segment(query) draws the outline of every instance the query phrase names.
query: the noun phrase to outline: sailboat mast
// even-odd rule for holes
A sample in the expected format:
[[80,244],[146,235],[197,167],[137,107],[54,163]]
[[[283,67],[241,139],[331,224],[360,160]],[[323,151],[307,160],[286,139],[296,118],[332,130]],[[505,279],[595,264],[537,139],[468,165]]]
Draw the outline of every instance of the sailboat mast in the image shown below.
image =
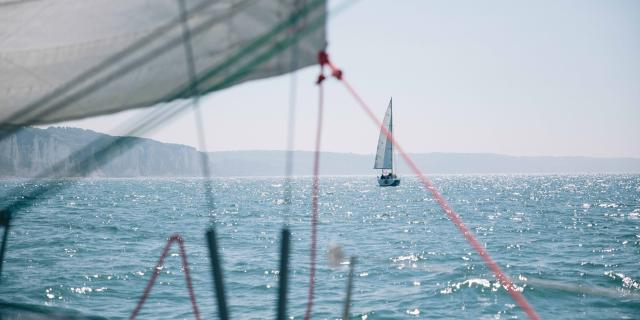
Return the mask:
[[[389,131],[393,136],[393,112],[392,99],[391,97],[389,106],[390,110],[390,118]],[[394,150],[393,141],[388,141],[391,142],[391,162],[391,172],[392,174],[394,173],[395,161]],[[396,138],[392,139],[395,140],[395,139]]]

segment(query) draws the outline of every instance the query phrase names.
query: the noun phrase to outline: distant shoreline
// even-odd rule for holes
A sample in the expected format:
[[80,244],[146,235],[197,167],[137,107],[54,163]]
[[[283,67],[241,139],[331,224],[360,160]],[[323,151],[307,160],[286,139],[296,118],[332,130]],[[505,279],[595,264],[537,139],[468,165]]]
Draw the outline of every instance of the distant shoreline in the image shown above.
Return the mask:
[[[0,142],[0,177],[14,179],[29,178],[58,164],[65,170],[47,176],[102,178],[184,178],[201,176],[200,151],[188,146],[160,142],[144,138],[126,137],[121,148],[117,147],[112,159],[95,159],[94,140],[113,141],[115,137],[85,129],[52,127],[47,129],[24,128]],[[410,155],[422,171],[429,176],[442,175],[563,175],[640,174],[640,158],[612,158],[573,156],[568,157],[556,156],[513,156],[488,153],[449,153],[435,152]],[[209,153],[209,165],[212,177],[284,177],[287,151],[254,151],[218,151]],[[352,153],[322,152],[320,170],[322,176],[374,176],[380,172],[372,169],[374,156]],[[303,177],[312,175],[313,151],[293,151],[293,176]],[[400,159],[397,163],[397,172],[402,176],[411,176],[409,168]],[[88,167],[76,170],[78,163],[88,163]],[[79,149],[84,151],[75,154]]]

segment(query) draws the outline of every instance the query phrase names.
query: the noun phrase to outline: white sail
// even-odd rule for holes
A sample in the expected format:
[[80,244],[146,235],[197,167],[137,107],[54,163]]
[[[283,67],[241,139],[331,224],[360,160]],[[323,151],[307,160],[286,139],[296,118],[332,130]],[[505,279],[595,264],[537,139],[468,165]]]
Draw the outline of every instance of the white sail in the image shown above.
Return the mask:
[[0,0],[0,124],[43,124],[121,111],[189,97],[191,92],[185,44],[191,44],[195,72],[198,77],[198,92],[202,94],[222,89],[241,82],[279,75],[317,63],[317,53],[326,45],[325,34],[326,0],[220,0],[185,0],[184,16],[191,35],[186,41],[179,0],[96,0],[34,1]]
[[[387,136],[381,127],[374,167],[374,169],[393,169],[393,145],[391,141]],[[383,127],[392,133],[393,129],[392,118],[392,100],[390,100],[383,122]]]

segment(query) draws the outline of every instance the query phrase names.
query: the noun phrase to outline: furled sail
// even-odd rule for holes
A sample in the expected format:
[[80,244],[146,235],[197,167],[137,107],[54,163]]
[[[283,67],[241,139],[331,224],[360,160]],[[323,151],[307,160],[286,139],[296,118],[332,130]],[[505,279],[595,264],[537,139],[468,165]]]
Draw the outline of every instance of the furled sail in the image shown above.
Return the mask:
[[[381,128],[380,133],[375,160],[374,169],[393,169],[393,144],[392,142]],[[390,132],[392,132],[392,100],[390,100],[382,125]]]
[[[222,89],[245,81],[279,75],[316,63],[317,52],[325,47],[326,0],[67,0],[63,1],[45,0],[34,1],[0,0],[0,124],[41,124],[110,113],[132,108],[143,107]],[[192,61],[197,81],[194,89],[188,66]]]

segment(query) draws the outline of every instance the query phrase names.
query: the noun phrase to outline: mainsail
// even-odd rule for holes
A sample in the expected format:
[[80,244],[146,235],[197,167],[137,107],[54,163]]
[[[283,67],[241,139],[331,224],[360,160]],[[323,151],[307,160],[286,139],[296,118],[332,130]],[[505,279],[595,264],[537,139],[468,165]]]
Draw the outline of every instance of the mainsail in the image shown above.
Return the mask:
[[[143,107],[222,89],[245,81],[279,75],[316,63],[317,52],[325,47],[326,0],[188,0],[101,0],[29,1],[0,0],[0,124],[42,124],[115,112],[132,108]],[[187,71],[188,62],[193,63],[197,80],[195,89]],[[189,45],[192,57],[185,56],[185,45]]]
[[[383,129],[381,127],[374,167],[374,169],[393,169],[393,143],[387,136]],[[391,134],[393,129],[392,120],[392,100],[390,100],[383,122],[383,127],[387,129]]]

